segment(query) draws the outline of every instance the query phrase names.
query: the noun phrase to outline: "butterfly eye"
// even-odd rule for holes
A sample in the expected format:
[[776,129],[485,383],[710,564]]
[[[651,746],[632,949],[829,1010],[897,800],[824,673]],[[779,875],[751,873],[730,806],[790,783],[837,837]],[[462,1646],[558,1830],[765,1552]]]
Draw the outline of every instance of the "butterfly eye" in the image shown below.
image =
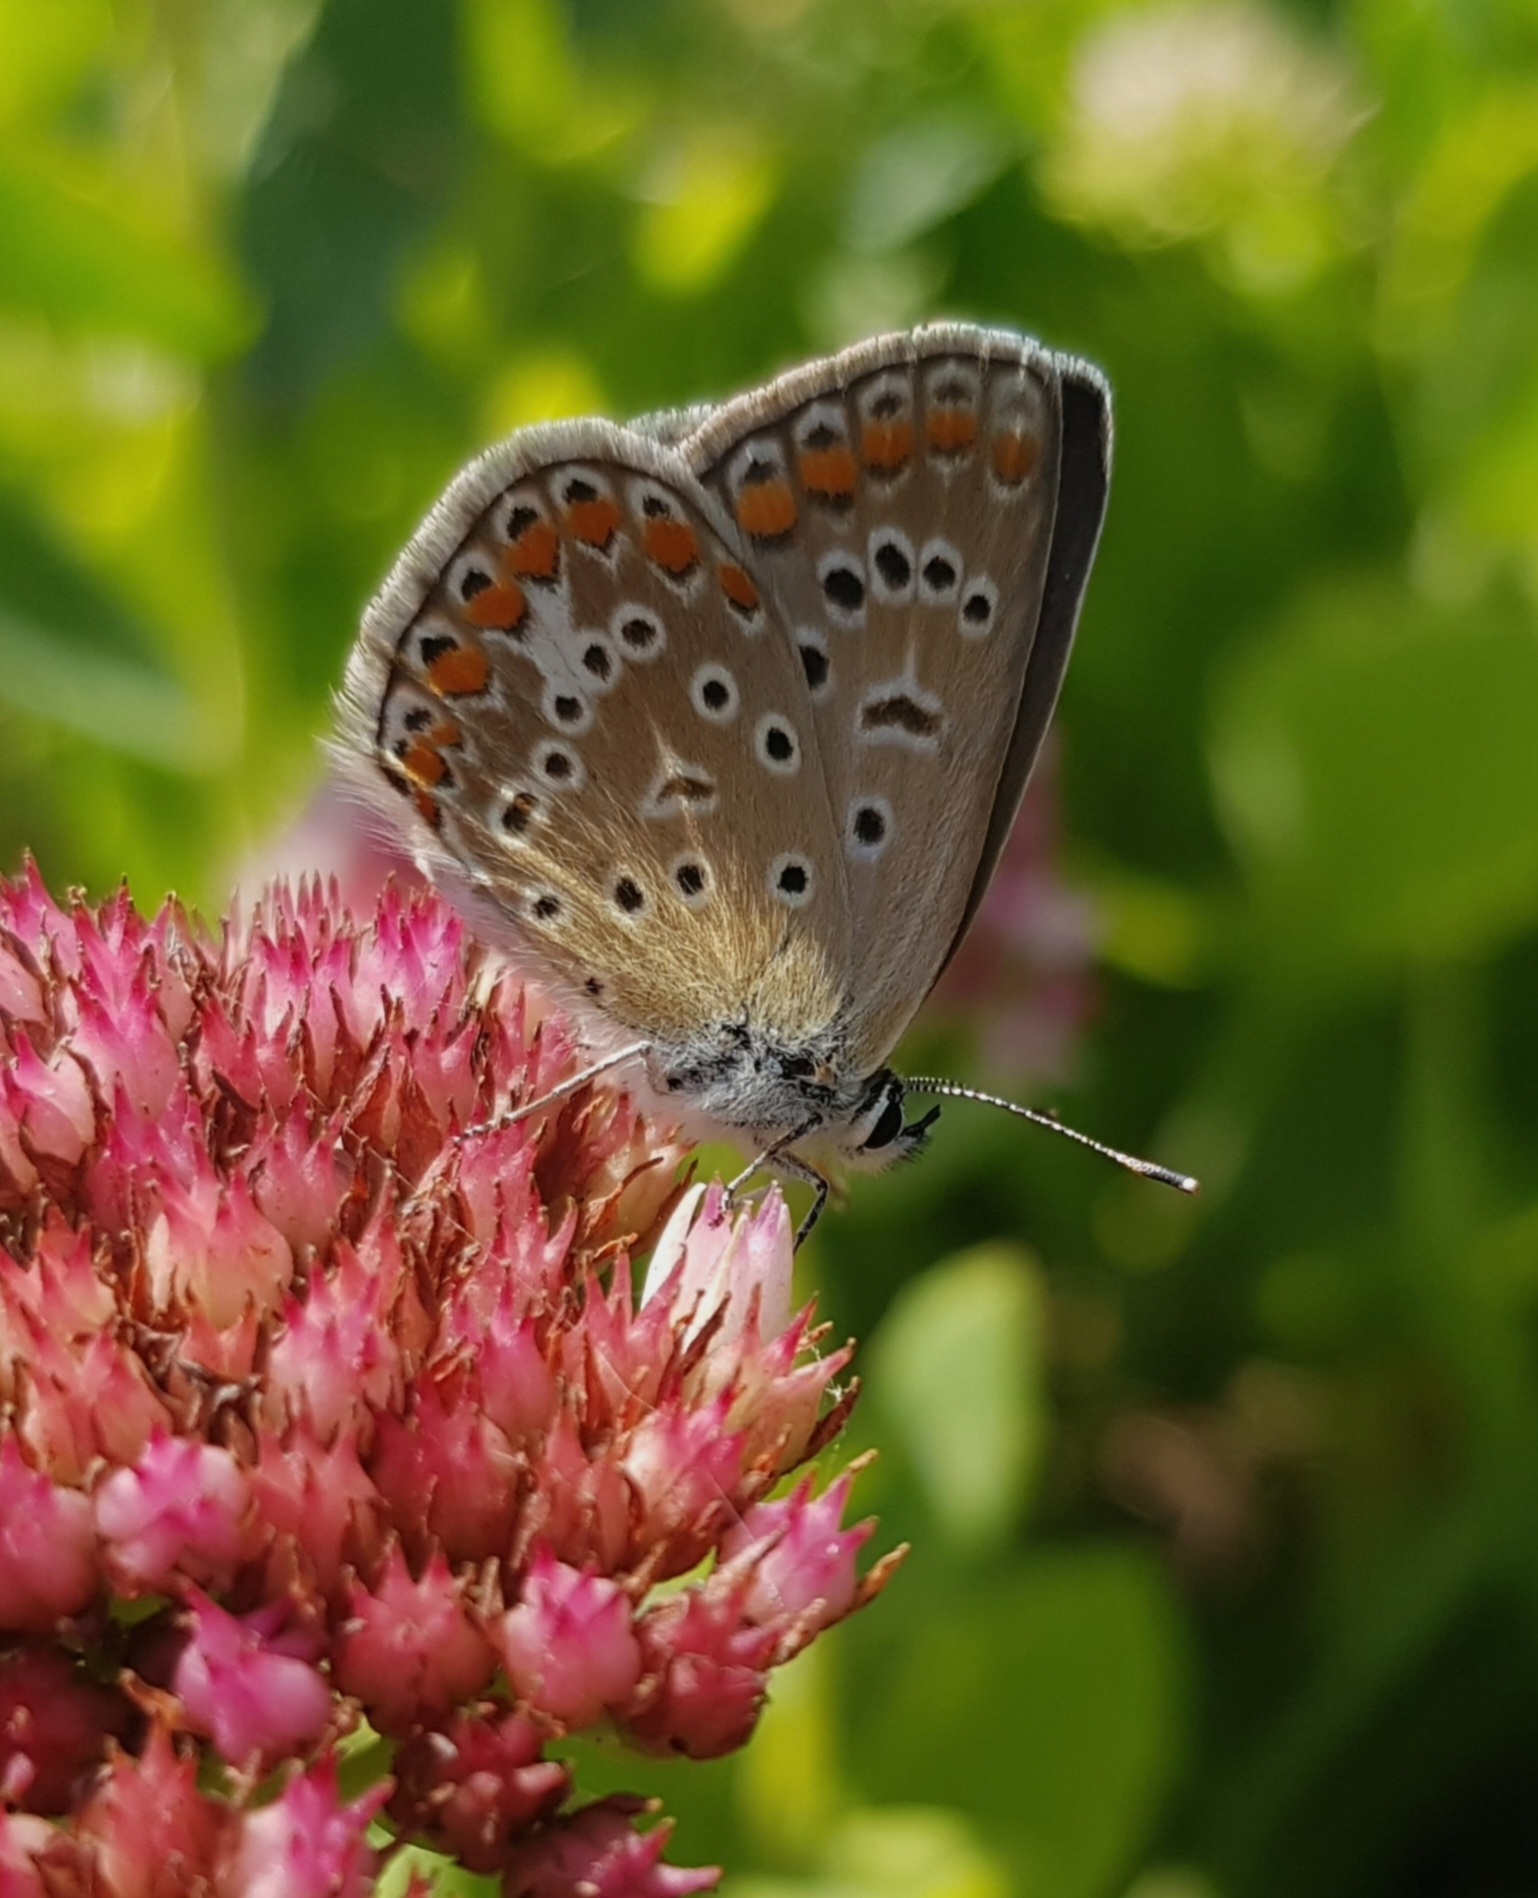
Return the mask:
[[862,1152],[878,1151],[890,1145],[901,1135],[904,1125],[904,1091],[901,1081],[894,1076],[887,1080],[863,1123],[857,1123],[857,1132],[861,1125],[868,1128],[858,1150]]

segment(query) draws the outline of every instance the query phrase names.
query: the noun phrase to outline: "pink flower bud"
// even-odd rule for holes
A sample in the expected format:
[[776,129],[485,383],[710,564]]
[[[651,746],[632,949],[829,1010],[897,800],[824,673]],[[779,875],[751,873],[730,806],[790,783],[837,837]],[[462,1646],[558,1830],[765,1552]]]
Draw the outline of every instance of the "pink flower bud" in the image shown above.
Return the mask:
[[520,1845],[508,1858],[502,1890],[505,1898],[653,1898],[680,1898],[717,1888],[720,1869],[685,1870],[660,1863],[672,1826],[664,1822],[645,1835],[636,1831],[631,1819],[648,1809],[644,1801],[615,1797],[589,1804],[570,1817],[555,1821]]
[[309,1663],[317,1644],[302,1635],[280,1633],[284,1617],[283,1603],[275,1603],[243,1619],[229,1615],[195,1588],[186,1591],[191,1634],[173,1669],[172,1684],[192,1727],[212,1738],[224,1760],[240,1770],[268,1764],[312,1745],[327,1728],[333,1713],[331,1692],[325,1680]]
[[73,1870],[78,1858],[45,1819],[29,1815],[12,1813],[0,1808],[0,1898],[51,1898],[51,1883],[46,1885],[40,1861],[57,1861],[62,1846]]
[[[151,1119],[162,1113],[182,1078],[176,1048],[157,1010],[147,965],[139,964],[127,993],[103,997],[88,987],[79,991],[79,1017],[71,1036],[72,1049],[91,1071],[101,1097],[111,1099],[120,1087],[130,1109]],[[99,976],[113,965],[110,954],[96,957],[94,973]]]
[[0,1659],[0,1796],[36,1814],[51,1815],[67,1812],[77,1780],[102,1757],[110,1734],[122,1732],[129,1709],[120,1697],[90,1683],[60,1652],[26,1647]]
[[249,1548],[251,1491],[249,1479],[227,1450],[174,1438],[158,1432],[133,1467],[116,1471],[97,1490],[94,1500],[95,1519],[112,1583],[119,1594],[172,1593],[182,1579],[215,1585],[227,1583]]
[[534,1468],[535,1488],[527,1503],[526,1527],[566,1563],[609,1570],[622,1566],[632,1543],[632,1493],[619,1464],[602,1455],[590,1459],[575,1417],[558,1413]]
[[630,1696],[641,1673],[641,1653],[632,1628],[629,1600],[616,1582],[575,1570],[541,1549],[534,1555],[525,1579],[522,1600],[493,1624],[489,1634],[504,1663],[512,1689],[521,1700],[570,1730],[591,1725]]
[[643,1306],[661,1296],[679,1315],[692,1311],[695,1331],[724,1307],[720,1336],[725,1343],[736,1337],[754,1315],[760,1337],[776,1337],[790,1321],[794,1253],[792,1229],[782,1196],[773,1188],[747,1218],[728,1218],[721,1187],[693,1187],[678,1204],[654,1249],[642,1298]]
[[418,1734],[395,1754],[396,1791],[390,1813],[406,1831],[425,1836],[435,1848],[452,1854],[472,1872],[499,1871],[519,1833],[557,1808],[570,1792],[570,1769],[541,1757],[543,1735],[527,1716],[488,1705],[455,1717],[445,1728]]
[[624,1715],[625,1730],[647,1749],[702,1759],[716,1757],[745,1744],[756,1724],[767,1690],[767,1670],[776,1657],[777,1633],[753,1625],[744,1611],[743,1588],[719,1573],[705,1584],[682,1591],[643,1616],[637,1628],[646,1674],[635,1704]]
[[668,1566],[670,1573],[694,1566],[722,1516],[734,1515],[742,1462],[742,1440],[727,1427],[730,1404],[723,1398],[693,1409],[676,1402],[653,1411],[636,1428],[620,1454],[620,1466],[634,1487],[641,1507],[643,1546],[679,1539],[683,1547]]
[[0,1070],[0,1148],[12,1173],[24,1187],[37,1178],[37,1169],[50,1161],[67,1168],[74,1166],[95,1134],[95,1111],[90,1084],[73,1049],[60,1049],[45,1063],[24,1034],[16,1037],[13,1064]]
[[338,1117],[317,1134],[304,1118],[296,1114],[260,1123],[244,1166],[258,1209],[295,1253],[324,1246],[337,1222],[338,1211],[354,1176],[354,1163],[342,1137],[345,1128]]
[[96,1539],[90,1500],[78,1490],[56,1486],[45,1476],[28,1468],[15,1437],[0,1438],[0,1631],[45,1633],[60,1619],[77,1613],[89,1603],[97,1585]]
[[457,1298],[446,1314],[441,1336],[446,1351],[460,1350],[473,1359],[478,1403],[513,1445],[536,1438],[551,1424],[559,1399],[557,1380],[540,1342],[540,1324],[524,1309],[525,1301],[509,1281],[504,1281],[503,1295],[489,1312],[477,1312],[469,1296]]
[[463,1400],[463,1376],[419,1382],[414,1413],[408,1422],[387,1414],[379,1418],[377,1450],[369,1471],[390,1505],[398,1527],[425,1527],[455,1559],[477,1561],[504,1554],[510,1546],[516,1513],[522,1464],[501,1430],[471,1402]]
[[259,1212],[244,1181],[221,1183],[206,1170],[193,1180],[162,1179],[160,1216],[150,1226],[145,1255],[158,1303],[200,1305],[217,1327],[237,1323],[248,1303],[264,1314],[277,1309],[294,1270],[291,1250],[278,1232]]
[[812,1498],[810,1477],[785,1499],[755,1505],[722,1539],[723,1556],[736,1567],[752,1563],[752,1578],[746,1591],[745,1606],[749,1618],[765,1626],[800,1629],[807,1635],[847,1615],[858,1602],[861,1585],[855,1559],[875,1529],[871,1520],[844,1531],[840,1525],[852,1484],[846,1474],[820,1497]]
[[310,1424],[301,1421],[282,1433],[263,1432],[259,1439],[257,1464],[250,1476],[259,1514],[269,1526],[279,1547],[291,1544],[300,1568],[325,1593],[337,1588],[345,1566],[370,1567],[383,1544],[384,1501],[359,1460],[359,1446],[354,1439],[341,1435],[332,1444],[319,1443]]
[[396,1288],[393,1277],[367,1272],[354,1247],[338,1242],[334,1272],[312,1276],[305,1299],[289,1298],[283,1310],[283,1329],[273,1344],[269,1361],[269,1414],[277,1423],[289,1416],[307,1416],[319,1437],[328,1438],[345,1426],[354,1428],[370,1407],[387,1408],[397,1396],[401,1374],[401,1357],[387,1319]]
[[78,1836],[90,1845],[102,1889],[113,1898],[185,1898],[186,1893],[211,1889],[222,1838],[231,1825],[231,1809],[199,1792],[195,1758],[178,1758],[166,1730],[154,1724],[138,1759],[116,1750],[79,1816]]
[[361,1700],[372,1726],[392,1735],[437,1719],[486,1685],[496,1665],[489,1645],[464,1608],[464,1585],[456,1580],[441,1552],[435,1553],[415,1582],[397,1545],[389,1552],[382,1575],[368,1591],[355,1581],[348,1594],[348,1615],[333,1648],[333,1670],[341,1690]]
[[379,1856],[366,1842],[367,1829],[389,1795],[389,1783],[384,1781],[349,1806],[341,1802],[336,1758],[329,1756],[312,1769],[293,1778],[276,1801],[241,1816],[218,1886],[222,1898],[369,1898],[377,1870]]

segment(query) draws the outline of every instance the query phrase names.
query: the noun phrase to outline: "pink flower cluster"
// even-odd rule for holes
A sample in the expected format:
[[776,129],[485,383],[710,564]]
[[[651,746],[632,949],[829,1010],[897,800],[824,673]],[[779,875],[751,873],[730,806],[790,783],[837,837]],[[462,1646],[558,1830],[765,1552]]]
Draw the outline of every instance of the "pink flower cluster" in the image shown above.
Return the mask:
[[[0,889],[0,1895],[83,1891],[105,1898],[301,1898],[368,1893],[393,1840],[424,1842],[518,1898],[659,1898],[713,1887],[715,1875],[665,1865],[666,1824],[641,1828],[642,1802],[611,1798],[581,1807],[551,1741],[603,1722],[638,1747],[704,1759],[740,1746],[754,1729],[770,1670],[879,1590],[891,1566],[856,1567],[872,1525],[843,1526],[851,1478],[770,1494],[838,1432],[853,1394],[836,1386],[847,1359],[790,1309],[790,1231],[779,1199],[728,1218],[719,1189],[675,1189],[677,1151],[606,1085],[583,1089],[527,1122],[501,1118],[572,1072],[572,1037],[468,942],[455,915],[429,894],[386,894],[368,922],[354,922],[317,888],[279,896],[211,941],[172,906],[145,922],[126,899],[60,908],[34,874]],[[391,1772],[349,1800],[339,1786],[339,1743],[366,1719]],[[640,1290],[630,1259],[651,1252]]]

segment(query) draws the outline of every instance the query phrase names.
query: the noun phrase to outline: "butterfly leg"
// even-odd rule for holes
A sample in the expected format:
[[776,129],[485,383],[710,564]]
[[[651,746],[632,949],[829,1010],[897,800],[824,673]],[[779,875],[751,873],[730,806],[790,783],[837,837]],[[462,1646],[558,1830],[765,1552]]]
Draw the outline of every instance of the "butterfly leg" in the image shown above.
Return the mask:
[[504,1111],[495,1120],[476,1124],[462,1130],[458,1137],[461,1141],[496,1133],[552,1106],[571,1095],[601,1075],[622,1064],[645,1055],[652,1045],[647,1042],[638,1042],[589,1065],[534,1100]]
[[816,1222],[828,1195],[829,1185],[821,1176],[788,1151],[795,1143],[822,1124],[820,1117],[814,1117],[778,1138],[762,1151],[726,1185],[725,1194],[728,1208],[733,1206],[741,1189],[758,1173],[767,1167],[819,1186],[820,1192],[811,1214],[797,1235],[797,1245]]
[[830,1180],[796,1155],[783,1151],[775,1159],[776,1169],[786,1175],[813,1186],[815,1195],[812,1205],[798,1226],[793,1247],[798,1251],[814,1229],[824,1212],[831,1190]]

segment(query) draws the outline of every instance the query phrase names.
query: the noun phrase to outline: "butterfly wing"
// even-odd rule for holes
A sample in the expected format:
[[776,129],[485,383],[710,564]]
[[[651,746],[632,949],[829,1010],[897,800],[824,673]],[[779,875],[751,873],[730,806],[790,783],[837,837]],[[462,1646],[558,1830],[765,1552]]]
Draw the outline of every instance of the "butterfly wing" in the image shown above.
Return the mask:
[[1056,507],[1048,564],[1016,720],[967,905],[941,967],[949,963],[983,899],[1016,818],[1032,770],[1056,705],[1100,537],[1108,496],[1112,442],[1110,391],[1100,371],[1076,359],[1057,357],[1061,418]]
[[847,899],[805,682],[788,636],[750,574],[735,532],[672,448],[606,422],[580,422],[527,431],[467,468],[421,528],[366,616],[343,691],[345,742],[376,793],[406,815],[420,856],[510,928],[510,941],[571,996],[648,1039],[663,1040],[752,1011],[793,1033],[833,1013],[848,977]]
[[948,960],[992,877],[1058,693],[1104,509],[1109,449],[1109,393],[1095,371],[1009,333],[943,324],[865,344],[791,373],[716,410],[681,447],[738,526],[755,568],[790,631],[812,700],[834,821],[846,859],[851,910],[851,1059],[863,1070],[880,1065]]

